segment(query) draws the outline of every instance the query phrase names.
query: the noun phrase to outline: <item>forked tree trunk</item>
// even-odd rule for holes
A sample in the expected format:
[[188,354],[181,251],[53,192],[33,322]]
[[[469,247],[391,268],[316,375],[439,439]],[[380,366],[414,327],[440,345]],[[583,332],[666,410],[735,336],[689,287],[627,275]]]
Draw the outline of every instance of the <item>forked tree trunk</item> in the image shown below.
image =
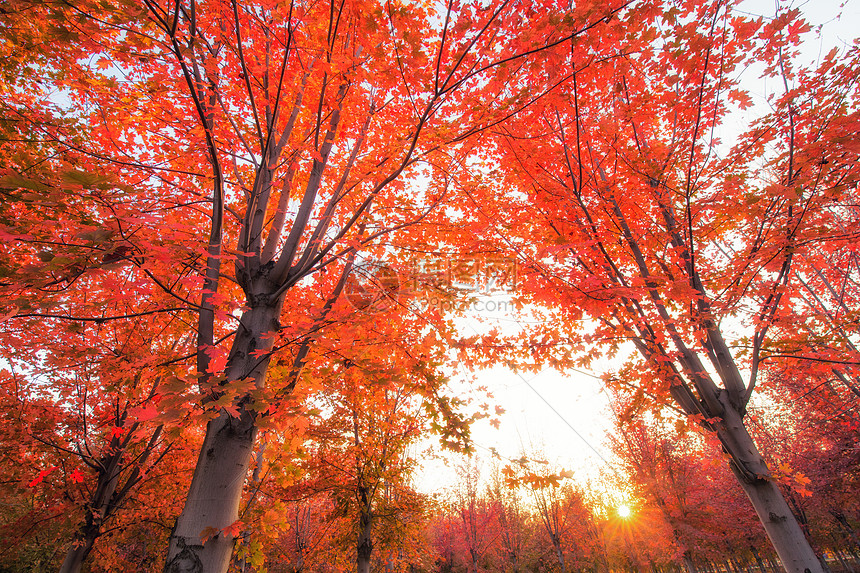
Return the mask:
[[[59,573],[79,573],[84,562],[92,550],[96,541],[102,533],[101,529],[106,519],[111,515],[119,502],[131,487],[138,482],[139,468],[134,470],[123,488],[117,494],[122,460],[126,450],[117,437],[113,437],[110,443],[109,453],[100,459],[97,484],[90,500],[85,509],[84,521],[80,526],[61,566]],[[161,433],[160,426],[153,434],[147,447],[140,459],[141,463],[146,460]]]
[[719,397],[724,407],[722,422],[717,428],[717,433],[732,459],[730,466],[737,480],[750,500],[759,518],[787,573],[824,573],[821,565],[804,534],[799,524],[774,480],[768,467],[743,423],[742,417],[729,402],[727,392],[723,392]]
[[80,526],[61,566],[59,573],[79,573],[84,562],[92,550],[96,541],[101,533],[101,526],[108,511],[108,504],[113,496],[117,484],[116,467],[112,464],[106,471],[102,471],[99,477],[99,482],[91,503],[86,509],[85,521]]
[[[246,396],[233,403],[237,417],[222,409],[208,425],[184,508],[177,521],[171,536],[169,550],[164,569],[165,573],[222,573],[228,570],[235,539],[230,527],[237,522],[242,492],[248,471],[257,430],[256,413],[250,407]],[[278,319],[282,301],[278,300],[268,304],[258,304],[243,313],[231,350],[225,375],[228,381],[252,380],[258,388],[264,386],[275,332],[279,329]],[[266,299],[261,297],[258,303]]]
[[850,539],[853,546],[852,549],[852,553],[856,554],[855,550],[860,547],[860,538],[842,511],[831,511],[831,513],[848,539]]
[[472,569],[472,573],[479,573],[478,564],[478,553],[474,548],[470,548],[470,552]]

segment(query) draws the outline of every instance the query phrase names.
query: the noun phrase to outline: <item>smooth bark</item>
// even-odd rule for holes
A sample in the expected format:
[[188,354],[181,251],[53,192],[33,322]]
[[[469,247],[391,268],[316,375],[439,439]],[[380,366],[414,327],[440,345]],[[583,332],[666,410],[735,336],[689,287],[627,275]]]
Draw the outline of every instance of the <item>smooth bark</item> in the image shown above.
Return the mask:
[[78,535],[68,551],[59,571],[59,573],[77,573],[81,570],[82,564],[91,551],[98,536],[98,531],[94,534],[85,534],[83,537]]
[[722,392],[716,395],[722,406],[722,414],[715,430],[723,446],[731,457],[730,468],[752,504],[787,573],[823,573],[823,569],[811,546],[774,479],[765,461],[744,424],[743,416],[732,402],[728,392]]
[[[257,430],[256,415],[246,396],[233,405],[232,413],[222,408],[215,418],[209,422],[184,508],[171,535],[169,550],[165,566],[165,573],[204,573],[224,571],[228,568],[235,540],[231,526],[237,523],[242,491],[248,471]],[[258,388],[264,386],[273,340],[272,334],[279,329],[278,317],[281,309],[281,301],[271,301],[262,295],[254,298],[257,304],[244,313],[228,361],[226,375],[227,381],[252,380]],[[211,388],[212,398],[218,399],[220,388]]]

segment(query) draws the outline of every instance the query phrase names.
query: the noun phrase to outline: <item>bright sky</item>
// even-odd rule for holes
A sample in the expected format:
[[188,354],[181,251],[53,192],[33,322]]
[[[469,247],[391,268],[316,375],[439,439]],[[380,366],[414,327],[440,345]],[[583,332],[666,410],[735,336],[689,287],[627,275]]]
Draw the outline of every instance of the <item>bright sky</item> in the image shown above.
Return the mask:
[[[539,373],[517,373],[500,366],[477,374],[478,383],[486,386],[493,396],[490,411],[497,405],[505,410],[501,416],[492,416],[500,421],[499,427],[495,429],[489,420],[480,420],[472,426],[473,441],[484,470],[488,470],[495,451],[503,464],[520,458],[524,451],[535,459],[544,459],[557,468],[571,470],[579,478],[597,479],[601,471],[608,470],[607,461],[612,456],[602,443],[609,425],[608,400],[599,381],[587,373],[571,371],[563,374],[549,367]],[[481,316],[459,320],[462,333],[466,336],[485,332],[492,325],[512,333],[520,329],[515,314],[505,311],[504,297],[494,297],[483,301],[483,306],[474,311]],[[424,471],[417,476],[418,487],[426,492],[435,492],[452,486],[456,475],[455,466],[462,461],[457,454],[448,454],[439,459],[424,460]],[[461,384],[464,395],[469,393],[465,382],[454,380],[454,388]]]
[[[484,470],[490,466],[491,450],[498,452],[504,462],[520,458],[524,450],[530,452],[543,451],[545,459],[559,467],[573,471],[576,481],[600,482],[602,477],[612,472],[612,455],[604,445],[606,433],[611,426],[607,395],[602,391],[601,382],[587,373],[571,371],[563,374],[549,368],[538,374],[518,374],[501,366],[478,374],[479,383],[486,385],[494,396],[494,403],[505,410],[497,430],[486,419],[473,425],[473,439]],[[851,44],[857,36],[855,27],[860,21],[860,0],[847,0],[842,8],[837,0],[810,0],[806,2],[778,2],[774,0],[748,0],[740,3],[738,10],[767,17],[774,15],[777,5],[799,7],[813,25],[822,25],[820,33],[809,36],[802,56],[811,63],[834,47],[844,47]],[[424,459],[424,468],[416,477],[418,488],[428,493],[441,491],[452,486],[456,479],[455,465],[462,462],[458,455],[447,455],[440,459]],[[759,70],[748,69],[744,78],[757,104],[764,107],[768,95],[783,88],[758,79]],[[496,305],[479,311],[484,322],[495,323],[502,329],[517,329],[517,317]],[[487,327],[475,318],[461,321],[464,336],[484,331]],[[739,117],[734,127],[728,125],[721,136],[725,143],[743,129],[747,117]],[[841,19],[836,18],[841,10]]]

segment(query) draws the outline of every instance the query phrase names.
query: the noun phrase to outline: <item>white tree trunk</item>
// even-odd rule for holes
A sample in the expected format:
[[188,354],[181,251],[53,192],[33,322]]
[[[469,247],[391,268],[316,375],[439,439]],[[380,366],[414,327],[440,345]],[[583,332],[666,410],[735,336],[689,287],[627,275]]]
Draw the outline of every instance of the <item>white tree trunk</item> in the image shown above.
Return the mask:
[[[183,511],[179,517],[172,535],[165,573],[193,572],[206,573],[219,573],[227,571],[234,546],[234,536],[220,532],[237,521],[241,496],[250,461],[256,430],[253,416],[245,411],[238,419],[223,411],[216,418],[208,423],[206,434]],[[201,542],[203,536],[209,536],[205,543]]]
[[742,417],[729,402],[727,393],[723,392],[719,398],[725,409],[722,418],[722,423],[717,426],[717,433],[732,458],[730,465],[734,474],[750,500],[759,518],[787,573],[824,573],[821,565],[790,508],[774,480],[768,467],[743,423]]
[[[787,573],[819,573],[823,571],[820,564],[778,487],[772,480],[766,479],[748,480],[738,475],[738,480],[750,500]],[[737,471],[733,468],[737,476]]]
[[[225,573],[229,566],[234,544],[234,536],[224,530],[237,522],[240,503],[257,432],[255,412],[251,409],[247,398],[241,398],[234,404],[239,414],[238,418],[222,409],[216,418],[209,422],[185,505],[172,533],[164,573]],[[275,333],[279,327],[280,302],[276,301],[272,304],[260,304],[243,313],[231,350],[225,375],[228,381],[253,380],[258,388],[264,386]]]

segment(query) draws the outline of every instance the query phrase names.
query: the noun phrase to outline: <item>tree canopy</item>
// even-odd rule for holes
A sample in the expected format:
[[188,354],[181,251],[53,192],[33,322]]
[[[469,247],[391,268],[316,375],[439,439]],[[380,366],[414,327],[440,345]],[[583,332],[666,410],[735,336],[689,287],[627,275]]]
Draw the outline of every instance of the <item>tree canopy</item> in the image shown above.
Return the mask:
[[[766,536],[788,573],[824,571],[824,550],[857,547],[856,456],[858,388],[858,81],[860,46],[855,42],[804,62],[800,52],[813,30],[798,9],[781,6],[765,19],[729,2],[497,0],[486,2],[155,0],[9,1],[0,10],[0,149],[1,453],[5,497],[3,566],[44,570],[263,571],[266,562],[298,570],[370,570],[637,567],[658,562],[664,548],[690,572],[723,556],[754,559],[763,572],[769,552],[754,550]],[[469,422],[487,415],[450,390],[448,379],[486,365],[524,369],[590,367],[599,356],[619,359],[603,380],[619,411],[613,449],[647,518],[648,530],[632,530],[568,475],[513,462],[485,489],[469,466],[449,500],[433,499],[410,482],[418,440],[432,430],[447,447],[470,453]],[[483,283],[504,283],[514,307],[547,318],[519,333],[498,329],[476,336],[457,326]],[[751,69],[777,88],[765,105],[755,101],[744,78]],[[736,506],[744,491],[763,529],[742,509],[732,521],[721,508]],[[741,110],[756,117],[735,137],[730,126]]]

